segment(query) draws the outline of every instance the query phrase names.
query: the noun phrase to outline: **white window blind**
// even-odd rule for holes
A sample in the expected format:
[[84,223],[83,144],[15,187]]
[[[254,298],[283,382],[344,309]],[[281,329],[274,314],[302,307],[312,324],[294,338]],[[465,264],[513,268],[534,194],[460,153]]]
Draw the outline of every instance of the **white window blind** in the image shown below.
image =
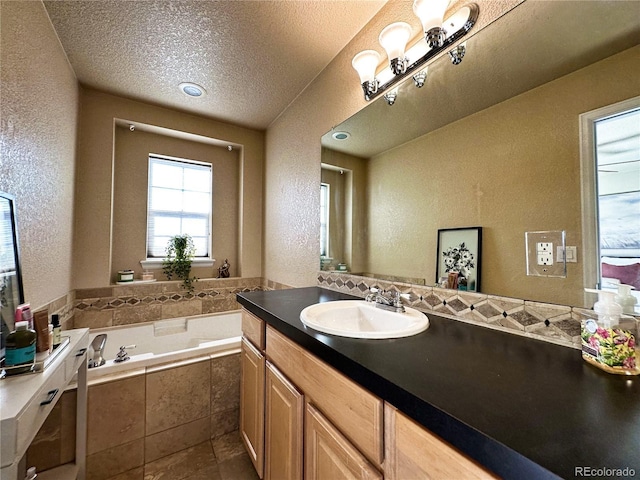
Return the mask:
[[210,258],[211,254],[211,245],[210,236],[211,232],[212,186],[212,169],[210,164],[162,158],[155,156],[149,156],[149,167],[147,229],[147,258],[164,257],[168,241],[172,236],[187,234],[191,236],[196,247],[196,257]]

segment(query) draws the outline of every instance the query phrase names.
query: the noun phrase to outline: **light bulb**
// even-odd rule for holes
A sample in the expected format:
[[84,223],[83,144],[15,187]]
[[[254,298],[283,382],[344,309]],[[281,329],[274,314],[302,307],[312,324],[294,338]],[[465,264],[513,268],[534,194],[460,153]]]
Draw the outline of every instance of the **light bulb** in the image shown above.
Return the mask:
[[442,26],[444,20],[444,16],[450,0],[415,0],[413,6],[413,10],[416,15],[421,21],[427,42],[431,48],[441,46],[444,41],[444,33]]
[[375,78],[376,70],[380,62],[380,54],[373,50],[366,50],[355,55],[352,61],[352,66],[358,73],[360,79],[360,83],[363,84],[366,82],[373,82]]
[[397,75],[404,72],[406,66],[404,60],[405,52],[405,48],[411,36],[411,26],[404,22],[396,22],[385,27],[379,35],[379,41],[387,53],[392,71]]

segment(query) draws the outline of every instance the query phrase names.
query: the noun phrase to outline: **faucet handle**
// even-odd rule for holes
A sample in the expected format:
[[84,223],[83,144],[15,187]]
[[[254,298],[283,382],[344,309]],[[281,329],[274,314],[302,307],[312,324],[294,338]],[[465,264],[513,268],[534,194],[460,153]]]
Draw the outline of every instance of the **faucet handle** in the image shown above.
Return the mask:
[[120,346],[119,352],[116,355],[116,359],[115,357],[114,362],[118,363],[126,361],[130,359],[130,358],[126,350],[127,349],[131,349],[136,348],[136,344],[131,344],[133,345],[124,346]]

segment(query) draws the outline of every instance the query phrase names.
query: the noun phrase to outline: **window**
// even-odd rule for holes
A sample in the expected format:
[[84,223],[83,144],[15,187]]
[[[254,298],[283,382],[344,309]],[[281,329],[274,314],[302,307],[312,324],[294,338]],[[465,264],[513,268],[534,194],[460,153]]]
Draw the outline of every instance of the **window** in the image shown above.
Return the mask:
[[196,258],[211,258],[211,248],[212,172],[212,165],[187,160],[173,159],[149,155],[148,207],[147,212],[147,258],[164,258],[168,240],[174,235],[187,234],[191,236],[196,247]]
[[320,244],[320,256],[328,256],[329,254],[329,184],[321,183],[320,190],[321,193],[320,198],[320,221],[321,225]]
[[617,283],[630,284],[635,288],[640,289],[640,198],[640,109],[634,109],[603,118],[595,121],[595,134],[598,202],[598,224],[601,271],[601,288],[614,287]]
[[584,282],[586,286],[605,289],[616,288],[617,283],[633,283],[637,281],[640,264],[640,233],[637,220],[640,210],[640,131],[638,120],[640,113],[640,96],[585,113],[580,115],[582,206],[582,227],[584,258]]

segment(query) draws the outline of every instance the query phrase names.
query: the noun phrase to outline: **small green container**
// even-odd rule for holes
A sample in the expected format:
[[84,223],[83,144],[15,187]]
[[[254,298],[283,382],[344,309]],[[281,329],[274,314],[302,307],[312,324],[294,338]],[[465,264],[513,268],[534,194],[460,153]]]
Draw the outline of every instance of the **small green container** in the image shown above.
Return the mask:
[[134,278],[134,271],[132,270],[119,270],[117,274],[117,282],[120,283],[133,282]]

